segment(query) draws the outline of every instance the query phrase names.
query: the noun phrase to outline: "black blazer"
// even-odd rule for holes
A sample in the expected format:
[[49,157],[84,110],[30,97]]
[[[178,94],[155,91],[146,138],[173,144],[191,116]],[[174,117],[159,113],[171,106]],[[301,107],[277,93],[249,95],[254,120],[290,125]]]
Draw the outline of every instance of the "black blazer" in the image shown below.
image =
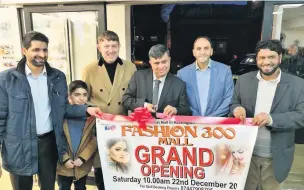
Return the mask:
[[[293,162],[295,146],[295,133],[296,129],[304,128],[304,80],[295,76],[281,72],[281,79],[277,86],[270,112],[273,122],[272,126],[265,127],[271,132],[271,143],[272,161],[274,169],[274,173],[276,180],[280,183],[284,181],[287,177],[291,168]],[[230,108],[230,115],[232,115],[235,108],[240,106],[245,108],[247,118],[254,117],[255,107],[258,89],[257,70],[243,75],[236,81],[235,89]]]
[[[138,107],[143,107],[145,102],[152,103],[153,93],[153,72],[150,68],[146,70],[140,70],[135,72],[130,81],[127,89],[123,97],[123,106],[127,109],[132,111]],[[191,110],[188,101],[186,90],[186,84],[181,80],[172,74],[168,73],[162,90],[158,105],[158,112],[162,113],[167,105],[171,105],[177,109],[177,115],[191,115]]]

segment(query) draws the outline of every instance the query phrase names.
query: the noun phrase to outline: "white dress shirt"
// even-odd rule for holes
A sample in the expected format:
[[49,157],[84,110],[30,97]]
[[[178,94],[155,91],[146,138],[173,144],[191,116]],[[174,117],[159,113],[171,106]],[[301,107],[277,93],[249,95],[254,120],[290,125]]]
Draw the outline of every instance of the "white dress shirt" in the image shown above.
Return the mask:
[[36,129],[37,135],[40,135],[49,132],[53,130],[51,116],[51,106],[50,104],[48,91],[47,76],[46,68],[44,67],[42,73],[37,76],[33,76],[32,72],[28,66],[26,64],[25,68],[26,76],[30,86],[31,90],[32,98],[34,106],[36,122]]
[[[157,78],[153,72],[153,88],[151,89],[154,89],[155,84],[155,80],[159,80],[161,81],[159,85],[158,97],[158,101],[159,101],[161,94],[162,91],[164,86],[165,80],[167,75],[158,79]],[[144,107],[147,107],[147,104],[149,103],[145,102],[144,105]]]

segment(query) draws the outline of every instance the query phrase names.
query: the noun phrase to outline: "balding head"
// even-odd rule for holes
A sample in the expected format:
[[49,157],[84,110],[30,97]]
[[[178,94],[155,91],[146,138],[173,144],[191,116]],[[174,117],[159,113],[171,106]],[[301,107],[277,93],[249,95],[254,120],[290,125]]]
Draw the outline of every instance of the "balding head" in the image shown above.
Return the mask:
[[208,64],[211,56],[213,55],[212,43],[210,39],[211,38],[205,37],[199,37],[194,41],[193,50],[193,56],[195,57],[198,64]]
[[293,56],[298,54],[298,50],[299,50],[298,46],[294,44],[290,45],[288,49],[288,53],[289,55],[293,55]]
[[210,38],[206,36],[200,36],[196,38],[193,44],[193,49],[194,47],[196,43],[196,42],[201,40],[206,41],[206,39],[209,43],[211,48],[212,48],[212,42]]

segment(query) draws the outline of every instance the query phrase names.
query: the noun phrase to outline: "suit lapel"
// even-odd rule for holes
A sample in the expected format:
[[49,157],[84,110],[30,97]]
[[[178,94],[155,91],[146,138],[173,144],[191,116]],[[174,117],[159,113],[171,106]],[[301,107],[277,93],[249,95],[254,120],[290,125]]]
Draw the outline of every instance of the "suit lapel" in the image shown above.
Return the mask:
[[166,78],[165,81],[160,97],[158,105],[158,107],[162,107],[162,105],[167,94],[170,88],[171,84],[172,75],[169,73],[168,73]]
[[112,84],[109,77],[108,73],[104,65],[100,66],[98,68],[100,74],[101,75],[97,77],[100,77],[100,84],[104,86],[106,90],[110,93],[112,88]]
[[146,96],[148,100],[149,103],[152,103],[153,93],[153,73],[151,69],[150,68],[147,74],[147,77],[145,77],[146,81],[146,87],[147,89],[146,94],[147,92]]
[[[218,72],[218,70],[215,64],[211,63],[213,62],[211,59],[210,75],[209,90],[208,94],[207,105],[210,101],[213,93],[213,90],[216,84]],[[209,111],[206,109],[205,113],[206,113]]]
[[254,114],[255,109],[257,96],[258,84],[259,80],[257,78],[255,74],[254,76],[251,80],[248,92],[249,96],[251,96],[251,98],[249,98],[253,101],[251,102],[252,104],[252,109]]
[[271,108],[270,113],[272,113],[272,112],[276,107],[283,97],[286,91],[289,86],[289,84],[285,78],[285,74],[281,72],[281,77],[280,81],[277,86],[275,94]]
[[190,72],[191,72],[189,76],[191,81],[192,80],[193,80],[193,84],[192,88],[194,92],[195,99],[199,113],[201,114],[201,110],[200,101],[198,89],[198,83],[196,73],[196,64],[195,62],[192,64],[192,68]]
[[125,69],[125,65],[127,64],[121,64],[123,65],[117,64],[116,70],[115,73],[113,85],[111,89],[109,99],[108,101],[110,102],[113,98],[120,85],[122,81]]

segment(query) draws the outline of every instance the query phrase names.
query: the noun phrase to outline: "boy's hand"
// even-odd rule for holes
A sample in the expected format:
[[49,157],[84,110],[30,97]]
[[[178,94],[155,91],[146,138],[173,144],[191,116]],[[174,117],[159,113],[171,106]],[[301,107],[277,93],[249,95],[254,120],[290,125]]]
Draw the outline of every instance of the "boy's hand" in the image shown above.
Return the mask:
[[88,114],[97,118],[101,119],[101,113],[102,113],[99,107],[88,107],[86,111],[87,111]]
[[83,163],[81,159],[79,158],[74,161],[74,166],[80,167]]
[[74,168],[74,164],[72,160],[68,160],[65,164],[66,168],[71,169],[73,169]]

